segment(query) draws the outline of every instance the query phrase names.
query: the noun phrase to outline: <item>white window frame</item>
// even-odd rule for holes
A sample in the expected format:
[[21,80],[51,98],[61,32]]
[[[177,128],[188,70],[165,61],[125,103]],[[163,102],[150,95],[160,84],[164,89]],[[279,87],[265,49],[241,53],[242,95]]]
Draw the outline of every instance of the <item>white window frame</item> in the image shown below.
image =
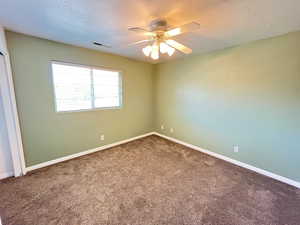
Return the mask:
[[[59,61],[53,60],[51,61],[50,62],[50,72],[52,87],[54,99],[55,111],[57,113],[64,113],[81,112],[85,112],[102,110],[106,110],[121,109],[123,106],[123,81],[122,76],[123,78],[123,72],[120,70],[118,70],[110,68],[97,66],[90,66],[86,65]],[[101,70],[112,72],[118,72],[119,76],[119,106],[107,107],[95,107],[94,104],[94,99],[91,103],[91,108],[89,109],[85,109],[58,111],[57,108],[56,93],[53,73],[52,66],[54,64],[65,65],[70,66],[81,67],[90,69],[92,72],[92,69],[96,69]],[[92,90],[91,97],[94,98],[93,78],[92,73],[90,74],[92,82],[91,85]]]

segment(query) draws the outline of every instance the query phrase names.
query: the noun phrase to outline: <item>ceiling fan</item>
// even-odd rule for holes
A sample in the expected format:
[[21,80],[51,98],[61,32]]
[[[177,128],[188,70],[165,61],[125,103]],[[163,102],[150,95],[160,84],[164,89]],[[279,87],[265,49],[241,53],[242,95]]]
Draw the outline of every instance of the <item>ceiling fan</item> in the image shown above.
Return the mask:
[[143,52],[145,56],[150,57],[155,60],[159,59],[159,54],[167,54],[171,57],[174,53],[176,49],[177,50],[185,54],[189,54],[192,53],[192,49],[172,39],[174,37],[181,34],[199,29],[200,25],[199,23],[195,22],[188,23],[176,28],[171,28],[168,24],[166,20],[162,19],[158,19],[153,21],[149,24],[149,28],[135,27],[129,27],[128,30],[131,31],[143,34],[147,37],[147,39],[139,41],[129,44],[129,46],[144,43],[149,43],[149,45],[143,48]]

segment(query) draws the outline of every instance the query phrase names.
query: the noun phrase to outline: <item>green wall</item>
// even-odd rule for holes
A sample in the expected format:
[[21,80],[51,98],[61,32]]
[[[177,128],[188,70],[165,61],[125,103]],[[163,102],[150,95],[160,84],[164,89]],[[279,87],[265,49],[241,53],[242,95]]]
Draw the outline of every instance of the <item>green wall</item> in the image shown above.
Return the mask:
[[[255,166],[295,180],[300,182],[300,31],[271,39],[257,41],[252,43],[203,55],[187,57],[182,59],[160,64],[156,66],[155,82],[156,130],[167,135]],[[239,145],[239,153],[233,153],[233,145]],[[161,123],[167,128],[161,132],[160,128]],[[169,132],[170,127],[174,128],[174,133]]]
[[[185,58],[155,65],[132,60],[122,57],[67,45],[11,32],[6,32],[11,56],[16,93],[27,167],[28,166],[136,136],[155,130],[178,139],[295,180],[300,182],[300,50],[300,32],[293,33],[203,55],[185,57]],[[50,60],[55,60],[90,65],[110,67],[123,70],[124,105],[122,109],[66,113],[55,113],[50,71]],[[233,153],[233,145],[239,145],[240,151]],[[100,134],[105,134],[105,141],[100,141]],[[162,124],[166,127],[163,131],[159,128]],[[170,133],[170,128],[174,128],[174,133]]]
[[[11,32],[6,32],[7,40],[11,58],[16,95],[26,161],[26,165],[29,166],[111,143],[144,134],[153,130],[153,78],[152,74],[153,66],[149,64],[136,61],[114,55],[72,46],[37,38]],[[124,95],[122,108],[113,110],[103,110],[84,112],[62,113],[56,113],[55,111],[53,91],[51,83],[50,64],[50,60],[56,60],[89,65],[109,67],[123,71],[123,87]],[[100,141],[100,134],[105,134],[105,141]]]

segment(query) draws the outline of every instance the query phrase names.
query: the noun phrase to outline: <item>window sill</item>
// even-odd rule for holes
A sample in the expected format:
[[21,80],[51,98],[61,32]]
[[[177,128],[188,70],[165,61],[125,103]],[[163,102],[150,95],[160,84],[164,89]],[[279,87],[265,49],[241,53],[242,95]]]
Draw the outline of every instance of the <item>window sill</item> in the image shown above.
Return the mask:
[[122,106],[117,106],[119,107],[106,107],[98,108],[86,109],[76,110],[60,111],[55,111],[55,113],[60,114],[72,113],[85,112],[103,111],[104,110],[118,110],[122,109]]

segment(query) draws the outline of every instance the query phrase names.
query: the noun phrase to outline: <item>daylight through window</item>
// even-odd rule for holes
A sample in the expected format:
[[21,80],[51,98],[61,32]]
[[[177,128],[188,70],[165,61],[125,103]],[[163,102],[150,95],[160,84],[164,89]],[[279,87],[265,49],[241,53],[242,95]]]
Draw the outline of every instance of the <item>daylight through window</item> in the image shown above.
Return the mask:
[[121,106],[121,98],[122,94],[121,85],[121,77],[120,72],[110,70],[78,65],[52,62],[52,73],[54,86],[56,109],[57,112],[66,111],[75,111],[108,108],[115,108]]

